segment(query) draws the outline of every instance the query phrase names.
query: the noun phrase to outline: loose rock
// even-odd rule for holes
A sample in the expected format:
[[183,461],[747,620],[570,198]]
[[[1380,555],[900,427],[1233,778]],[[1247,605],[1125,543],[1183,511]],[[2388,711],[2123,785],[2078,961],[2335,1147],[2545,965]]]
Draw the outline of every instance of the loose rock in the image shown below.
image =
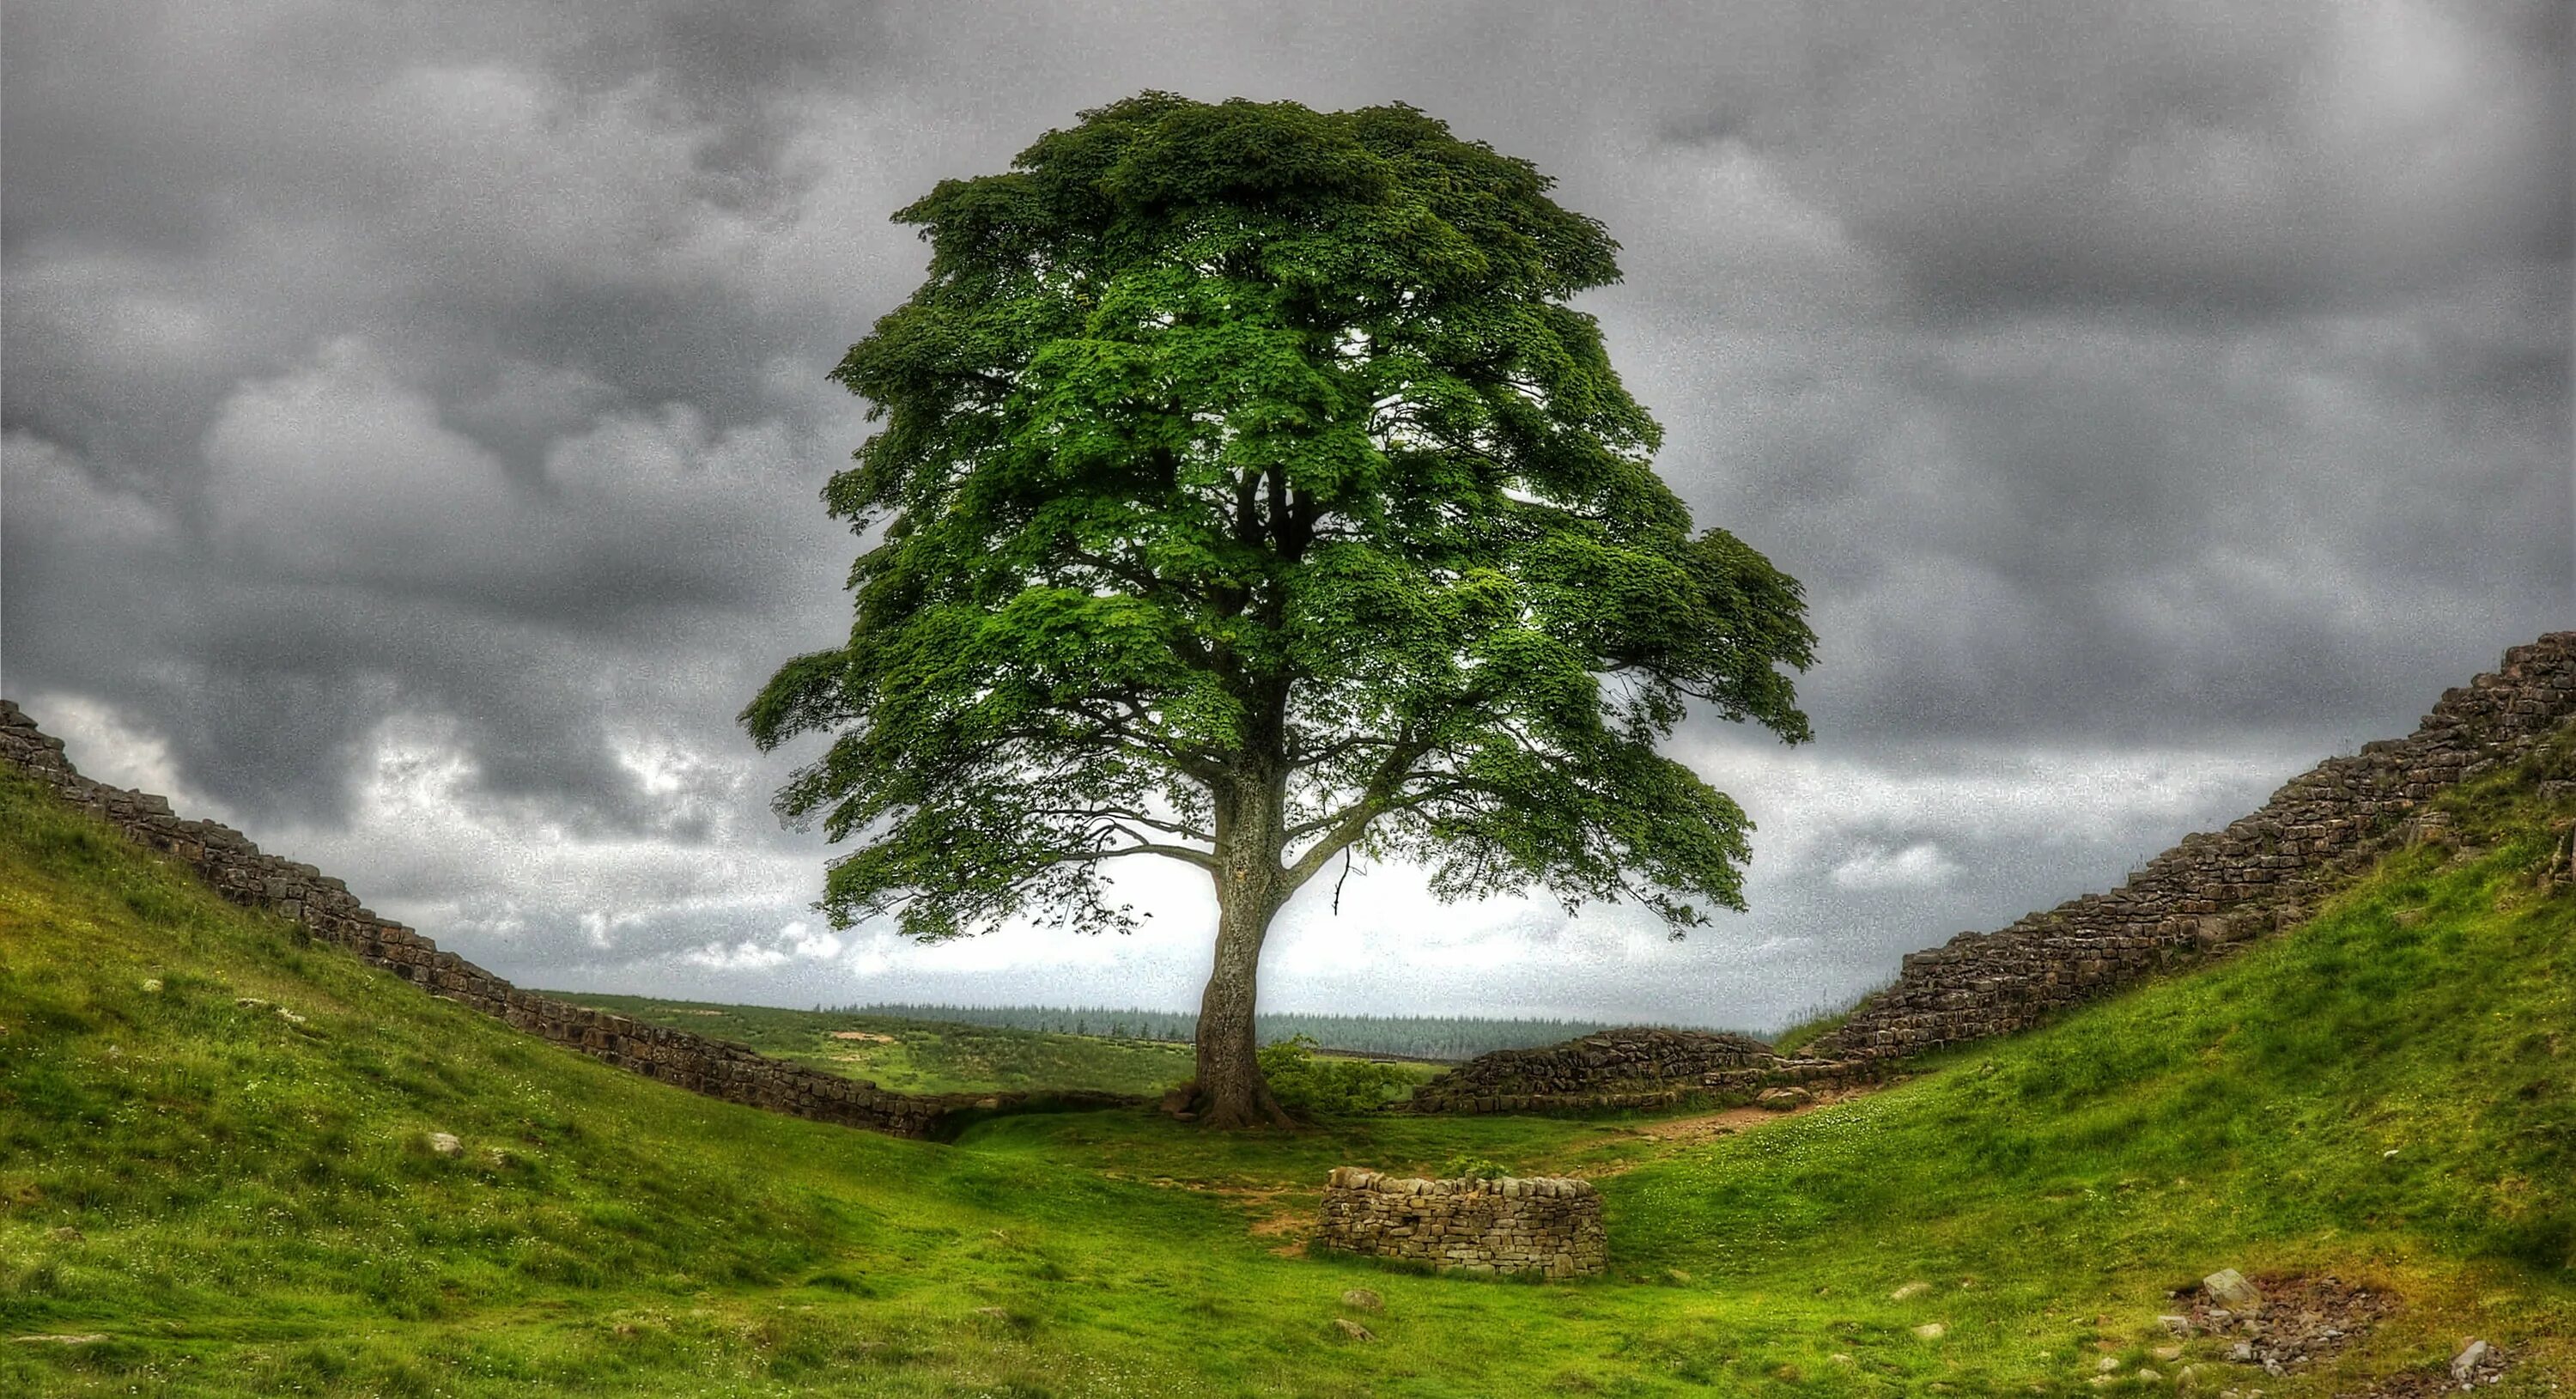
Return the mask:
[[1367,1342],[1376,1340],[1372,1331],[1358,1322],[1350,1319],[1337,1317],[1334,1323],[1337,1329],[1346,1337],[1354,1341]]
[[427,1143],[431,1151],[443,1157],[455,1157],[461,1152],[461,1140],[454,1134],[442,1131],[428,1133]]
[[2263,1294],[2235,1269],[2229,1268],[2212,1273],[2203,1279],[2202,1287],[2209,1296],[2232,1311],[2242,1313],[2259,1313],[2265,1304]]
[[1374,1312],[1383,1310],[1383,1298],[1373,1290],[1361,1288],[1345,1290],[1341,1297],[1342,1304],[1353,1309]]

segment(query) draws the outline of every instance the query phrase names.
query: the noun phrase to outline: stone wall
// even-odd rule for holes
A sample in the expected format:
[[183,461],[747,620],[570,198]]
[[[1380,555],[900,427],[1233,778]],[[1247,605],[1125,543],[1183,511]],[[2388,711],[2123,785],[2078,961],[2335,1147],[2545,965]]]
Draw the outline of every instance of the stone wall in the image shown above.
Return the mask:
[[1562,1278],[1600,1274],[1607,1266],[1601,1200],[1591,1182],[1571,1177],[1433,1180],[1392,1177],[1359,1168],[1341,1166],[1331,1173],[1321,1206],[1320,1227],[1310,1247],[1404,1260],[1476,1275],[1533,1273]]
[[522,990],[410,929],[367,910],[342,882],[306,865],[263,852],[243,834],[214,822],[177,817],[163,797],[108,786],[80,776],[63,754],[61,741],[44,734],[12,701],[0,700],[0,764],[23,771],[71,804],[102,817],[134,840],[180,859],[232,902],[279,914],[315,941],[338,947],[435,995],[618,1067],[712,1097],[833,1123],[910,1137],[937,1136],[956,1121],[982,1113],[1039,1105],[1093,1105],[1129,1101],[1101,1093],[909,1095],[765,1056],[747,1048]]
[[1494,1051],[1471,1060],[1417,1088],[1409,1107],[1416,1112],[1467,1113],[1633,1110],[1661,1108],[1702,1096],[1749,1096],[1765,1087],[1810,1084],[1833,1087],[1859,1073],[1859,1066],[1784,1057],[1759,1040],[1731,1033],[1651,1028],[1610,1030],[1547,1047]]
[[2366,744],[2357,755],[2331,759],[2285,784],[2261,809],[2219,832],[2190,835],[2112,892],[2086,895],[1990,934],[1963,933],[1941,947],[1908,955],[1896,985],[1861,1002],[1847,1021],[1808,1048],[1823,1059],[1884,1060],[2031,1027],[2059,1010],[2126,986],[2157,970],[2224,954],[2250,938],[2301,921],[2319,898],[2346,883],[2380,854],[2423,830],[2436,813],[2409,814],[2449,787],[2524,758],[2576,714],[2576,632],[2561,632],[2507,651],[2498,670],[2444,695],[2410,738]]

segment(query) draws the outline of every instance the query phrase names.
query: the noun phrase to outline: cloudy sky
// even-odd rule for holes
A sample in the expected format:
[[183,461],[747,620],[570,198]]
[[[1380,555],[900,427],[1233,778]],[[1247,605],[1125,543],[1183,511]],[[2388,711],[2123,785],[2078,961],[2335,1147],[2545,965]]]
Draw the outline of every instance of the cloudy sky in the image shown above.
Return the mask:
[[759,758],[731,719],[779,660],[844,632],[850,541],[814,494],[869,429],[824,371],[922,276],[925,248],[886,216],[943,177],[995,172],[1040,132],[1141,88],[1347,107],[1401,99],[1542,168],[1624,244],[1625,284],[1587,297],[1632,388],[1669,428],[1660,468],[1705,522],[1729,527],[1808,584],[1824,662],[1801,686],[1819,740],[1793,751],[1699,722],[1675,746],[1758,819],[1750,910],[1674,944],[1629,910],[1505,902],[1439,907],[1402,868],[1311,888],[1284,916],[1265,963],[1265,1003],[1306,1009],[1574,1015],[1768,1027],[1883,981],[1902,952],[2106,885],[2188,830],[2223,824],[2314,759],[2407,730],[2437,695],[2542,631],[2576,624],[2570,445],[2570,8],[2559,0],[2063,0],[2059,3],[1359,4],[820,4],[7,0],[0,80],[1,683],[95,775],[160,791],[345,877],[370,902],[523,984],[805,1004],[893,999],[1194,1005],[1213,915],[1195,871],[1130,880],[1156,918],[1134,937],[1019,932],[923,949],[812,914],[827,846],[777,826],[765,798],[803,753]]

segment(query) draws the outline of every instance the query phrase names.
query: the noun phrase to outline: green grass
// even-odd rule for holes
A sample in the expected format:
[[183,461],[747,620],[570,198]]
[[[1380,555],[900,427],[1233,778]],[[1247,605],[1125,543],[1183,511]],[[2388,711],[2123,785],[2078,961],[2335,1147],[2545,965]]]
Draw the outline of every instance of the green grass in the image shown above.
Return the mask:
[[[11,779],[0,780],[0,1336],[105,1334],[83,1345],[0,1341],[0,1393],[194,1395],[866,1395],[2089,1394],[2092,1356],[2142,1357],[2167,1288],[2211,1269],[2340,1271],[2405,1298],[2395,1319],[2319,1375],[2224,1380],[2292,1399],[2443,1361],[2470,1334],[2520,1354],[2503,1395],[2576,1382],[2576,890],[2535,893],[2546,823],[2523,782],[2493,781],[2453,803],[2491,848],[2469,860],[2426,849],[2396,857],[2307,927],[2206,972],[2139,989],[2021,1039],[1972,1048],[1879,1095],[1717,1139],[1668,1139],[1642,1119],[1355,1117],[1294,1133],[1212,1135],[1136,1110],[991,1120],[950,1146],[890,1140],[699,1099],[523,1038],[216,900],[166,865]],[[1602,1181],[1615,1275],[1577,1285],[1478,1284],[1294,1254],[1295,1230],[1333,1164],[1424,1172],[1462,1155]],[[1385,1294],[1367,1343],[1331,1325],[1348,1286]],[[457,1134],[458,1156],[431,1151],[429,1132]]]

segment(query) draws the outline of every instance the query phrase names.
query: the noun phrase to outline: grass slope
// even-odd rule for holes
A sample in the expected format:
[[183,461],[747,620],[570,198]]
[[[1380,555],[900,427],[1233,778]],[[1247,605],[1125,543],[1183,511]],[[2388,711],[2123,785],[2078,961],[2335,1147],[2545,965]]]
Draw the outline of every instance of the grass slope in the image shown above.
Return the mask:
[[[888,1140],[694,1098],[524,1039],[233,907],[14,779],[0,780],[0,1335],[104,1338],[0,1342],[0,1392],[40,1394],[1275,1394],[1326,1395],[2090,1393],[2095,1356],[2143,1359],[2166,1288],[2211,1269],[2340,1271],[2404,1297],[2398,1316],[2319,1374],[2250,1381],[2273,1396],[2329,1395],[2438,1365],[2472,1333],[2514,1349],[2506,1395],[2576,1387],[2576,892],[2534,893],[2545,840],[2526,772],[2452,802],[2489,851],[2462,861],[2425,849],[2396,858],[2307,927],[2204,973],[2143,988],[2035,1034],[1969,1051],[1894,1090],[1724,1138],[1669,1137],[1647,1120],[1358,1118],[1295,1134],[1206,1135],[1137,1111],[998,1120],[951,1146]],[[1615,1277],[1576,1286],[1477,1284],[1288,1254],[1331,1164],[1428,1171],[1460,1153],[1603,1180]],[[1383,1313],[1342,1310],[1349,1286],[1384,1293]],[[1334,1317],[1355,1314],[1378,1339],[1345,1338]]]

